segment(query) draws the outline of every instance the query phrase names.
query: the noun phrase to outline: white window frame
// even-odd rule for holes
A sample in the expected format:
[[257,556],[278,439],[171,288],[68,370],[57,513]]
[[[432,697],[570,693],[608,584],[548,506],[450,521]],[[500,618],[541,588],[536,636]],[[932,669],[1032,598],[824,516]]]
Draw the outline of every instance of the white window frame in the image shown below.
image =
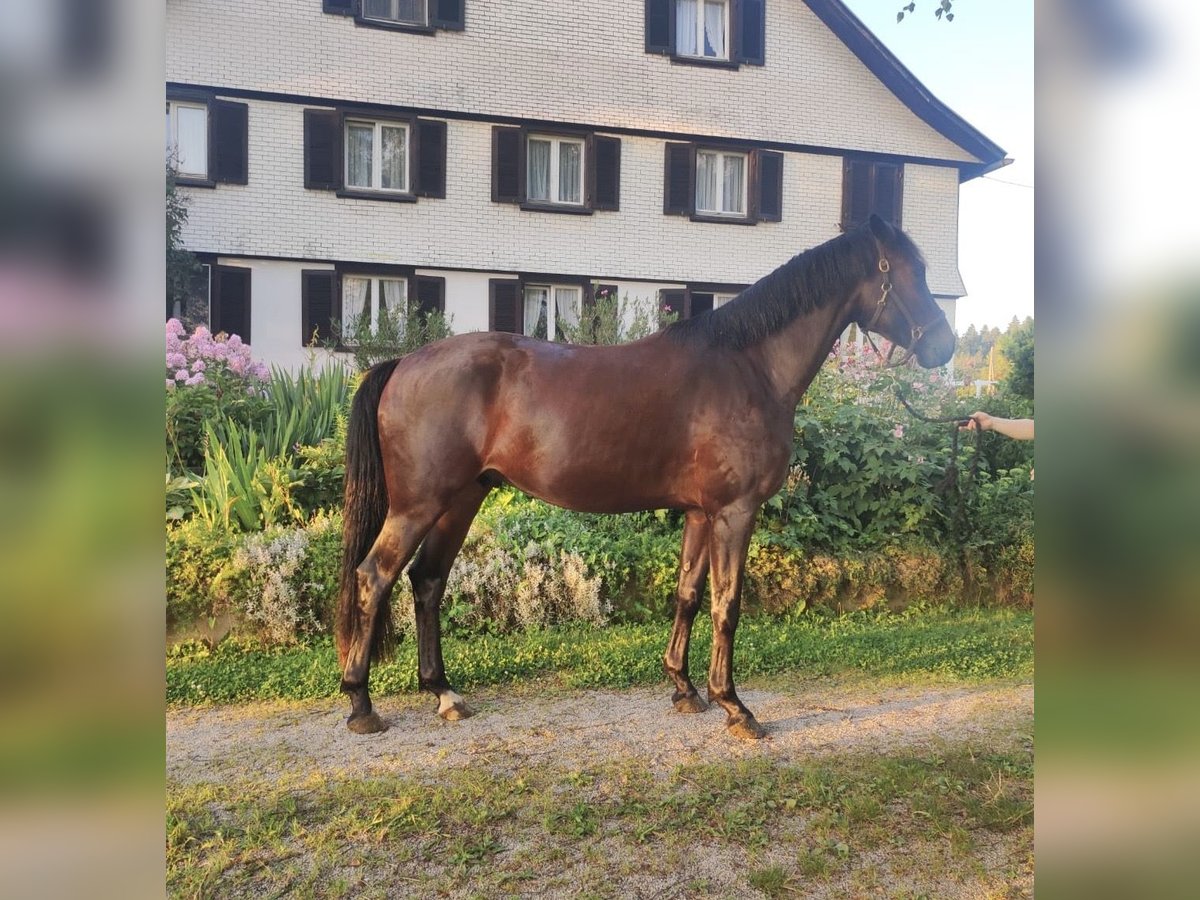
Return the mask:
[[[400,18],[396,15],[386,16],[367,16],[365,3],[361,4],[362,14],[362,19],[366,21],[377,22],[424,27],[428,25],[428,2],[421,2],[417,4],[421,12],[420,19],[410,19]],[[397,9],[397,0],[388,0],[389,8],[393,11]]]
[[[694,206],[697,215],[736,218],[747,218],[749,214],[748,199],[749,199],[750,161],[748,153],[708,149],[697,149],[696,153],[697,159],[694,189]],[[718,184],[723,186],[726,161],[730,158],[739,158],[742,162],[742,173],[741,210],[705,209],[699,205],[699,157],[706,154],[716,156],[719,162]],[[724,204],[724,192],[723,187],[717,192],[720,202]]]
[[735,293],[714,293],[713,309],[715,309],[724,305],[737,296]]
[[582,317],[583,307],[583,293],[582,288],[579,284],[545,283],[528,283],[523,286],[521,310],[522,320],[522,330],[524,330],[525,314],[525,306],[529,299],[530,291],[544,291],[547,308],[547,333],[546,340],[554,341],[558,338],[556,292],[560,290],[568,290],[575,294],[578,312]]
[[[346,190],[353,191],[366,191],[390,194],[411,194],[412,146],[412,129],[407,121],[381,119],[377,120],[355,117],[346,117],[343,126],[343,183]],[[404,182],[402,187],[382,187],[382,128],[398,128],[404,132]],[[372,143],[371,186],[352,184],[350,180],[350,130],[352,126],[367,126],[373,126]]]
[[204,162],[202,170],[187,170],[178,165],[179,159],[176,153],[176,170],[179,177],[186,179],[208,180],[209,161],[208,157],[209,143],[208,135],[210,126],[208,105],[202,101],[166,100],[166,150],[169,156],[178,148],[178,109],[190,109],[202,111],[204,118],[203,139],[201,148]]
[[[731,0],[696,0],[697,6],[697,22],[696,45],[699,52],[695,54],[683,52],[679,47],[677,34],[673,36],[676,55],[686,58],[719,61],[728,61],[731,57]],[[720,2],[724,9],[723,16],[724,38],[724,56],[709,56],[704,51],[704,7],[706,2]],[[679,0],[671,0],[677,4]]]
[[[550,198],[528,198],[528,202],[534,203],[581,207],[585,205],[586,169],[586,140],[582,137],[572,137],[543,134],[531,134],[527,137],[526,152],[526,185],[530,184],[529,159],[529,144],[535,141],[549,142],[551,146],[550,153]],[[576,201],[559,199],[560,189],[560,171],[561,149],[562,144],[573,144],[578,146],[580,156],[578,193],[580,199]],[[528,195],[528,186],[525,193]]]
[[367,302],[370,314],[370,334],[377,334],[382,293],[382,282],[400,282],[403,286],[404,315],[399,318],[402,324],[406,321],[410,295],[410,279],[405,276],[396,276],[385,274],[368,274],[349,271],[341,274],[339,288],[342,292],[343,306],[340,325],[342,332],[340,343],[345,346],[354,346],[352,331],[354,327],[354,321],[347,321],[347,310],[344,302],[345,294],[345,283],[347,279],[368,280],[369,286]]

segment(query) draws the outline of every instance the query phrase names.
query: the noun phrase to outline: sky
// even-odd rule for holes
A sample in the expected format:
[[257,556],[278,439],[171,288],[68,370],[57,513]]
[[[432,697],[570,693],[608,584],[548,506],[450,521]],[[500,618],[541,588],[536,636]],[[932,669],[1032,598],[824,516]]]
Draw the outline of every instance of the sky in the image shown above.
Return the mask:
[[938,21],[933,14],[938,0],[915,0],[917,9],[898,24],[895,15],[906,4],[899,0],[843,0],[850,9],[937,98],[1000,147],[1013,162],[1008,166],[960,185],[959,268],[968,293],[957,304],[956,329],[961,334],[969,325],[1006,327],[1014,315],[1019,319],[1034,315],[1034,0],[988,0],[956,3],[954,22]]

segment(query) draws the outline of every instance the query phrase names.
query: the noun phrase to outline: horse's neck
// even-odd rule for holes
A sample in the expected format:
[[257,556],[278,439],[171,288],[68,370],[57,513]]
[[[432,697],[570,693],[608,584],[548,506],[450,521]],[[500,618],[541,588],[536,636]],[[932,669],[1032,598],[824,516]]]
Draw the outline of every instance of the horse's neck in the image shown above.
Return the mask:
[[849,324],[852,316],[851,300],[858,287],[857,283],[846,287],[844,296],[839,297],[806,314],[798,316],[783,328],[759,342],[753,349],[779,400],[790,408],[795,408],[803,394],[825,361],[834,343]]

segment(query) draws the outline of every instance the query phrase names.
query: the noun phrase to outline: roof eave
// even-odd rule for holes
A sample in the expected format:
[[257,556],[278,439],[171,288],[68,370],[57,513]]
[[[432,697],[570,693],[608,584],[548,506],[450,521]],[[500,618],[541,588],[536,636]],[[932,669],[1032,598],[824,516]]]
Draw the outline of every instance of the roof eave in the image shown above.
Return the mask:
[[1011,163],[1005,156],[1005,151],[934,96],[840,0],[805,0],[808,6],[885,86],[916,115],[941,134],[977,159],[978,163],[962,165],[960,180],[966,181]]

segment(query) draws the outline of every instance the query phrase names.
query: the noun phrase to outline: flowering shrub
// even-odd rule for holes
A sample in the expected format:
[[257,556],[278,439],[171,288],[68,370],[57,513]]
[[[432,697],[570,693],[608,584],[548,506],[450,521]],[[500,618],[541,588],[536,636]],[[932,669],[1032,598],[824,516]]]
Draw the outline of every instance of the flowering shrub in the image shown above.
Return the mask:
[[272,376],[266,365],[251,358],[249,346],[243,343],[238,335],[213,334],[204,326],[198,326],[190,337],[185,337],[187,331],[179,320],[172,318],[166,322],[166,389],[171,391],[181,385],[189,387],[209,383],[218,391],[241,388],[246,392],[253,392]]
[[183,326],[177,319],[166,322],[166,435],[167,465],[169,470],[199,472],[204,469],[204,439],[206,422],[215,423],[227,418],[243,428],[252,428],[269,413],[264,390],[272,375],[266,366],[251,359],[249,347],[236,335],[212,335],[206,327],[198,326],[191,336],[187,336]]

